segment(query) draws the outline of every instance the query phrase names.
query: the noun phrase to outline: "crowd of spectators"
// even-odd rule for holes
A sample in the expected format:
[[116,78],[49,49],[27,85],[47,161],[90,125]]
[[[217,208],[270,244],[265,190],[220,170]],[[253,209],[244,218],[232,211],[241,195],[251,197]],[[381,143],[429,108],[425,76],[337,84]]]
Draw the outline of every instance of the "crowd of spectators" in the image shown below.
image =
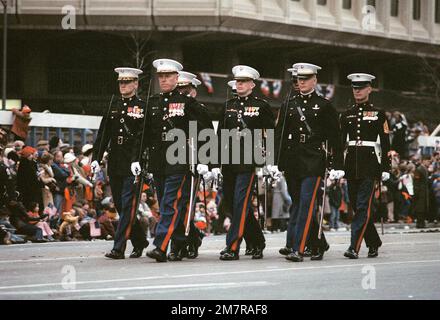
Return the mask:
[[[25,144],[31,109],[24,109],[14,112],[21,123],[10,128],[2,128],[0,134],[0,163],[6,168],[8,187],[4,182],[0,193],[0,243],[23,243],[28,240],[36,242],[67,241],[100,239],[109,240],[113,239],[118,222],[118,213],[112,201],[106,167],[107,157],[103,159],[101,171],[93,175],[90,167],[93,145],[73,146],[65,143],[58,137],[52,137],[49,141],[40,140],[35,147]],[[421,122],[410,125],[401,113],[387,113],[392,130],[392,165],[391,180],[381,184],[377,191],[375,220],[387,223],[411,223],[416,220],[418,228],[425,228],[426,221],[431,222],[438,220],[440,213],[440,150],[424,150],[417,145],[417,138],[421,135],[429,135],[429,129]],[[252,209],[256,217],[266,225],[269,231],[282,231],[286,229],[291,203],[284,178],[266,183],[263,176],[259,174],[259,188],[253,194]],[[231,219],[221,200],[221,187],[209,182],[209,186],[201,184],[196,196],[194,224],[206,234],[221,234],[227,232]],[[352,217],[346,180],[335,181],[328,180],[326,185],[325,222],[326,229],[334,231],[349,225]],[[138,218],[148,237],[154,237],[159,215],[159,206],[154,190],[154,184],[143,186],[139,203]],[[268,213],[264,216],[265,204]]]

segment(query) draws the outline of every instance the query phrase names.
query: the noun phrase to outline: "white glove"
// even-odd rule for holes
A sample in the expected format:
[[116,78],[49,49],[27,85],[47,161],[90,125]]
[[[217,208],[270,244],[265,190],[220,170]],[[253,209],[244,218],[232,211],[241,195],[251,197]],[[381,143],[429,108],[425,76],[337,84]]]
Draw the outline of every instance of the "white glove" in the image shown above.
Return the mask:
[[209,172],[209,167],[206,165],[202,164],[198,164],[197,166],[197,170],[198,174],[202,176]]
[[341,170],[333,170],[333,168],[330,172],[329,177],[332,180],[338,180],[344,177],[345,175],[345,171]]
[[219,168],[213,168],[212,171],[211,171],[215,178],[216,179],[220,178],[218,177],[222,175],[221,173],[221,169]]
[[272,177],[274,177],[277,181],[282,175],[283,174],[279,171],[278,166],[274,165],[275,166],[269,165],[268,164],[267,169]]
[[91,170],[93,174],[95,174],[99,172],[101,170],[100,165],[98,161],[94,160],[91,164]]
[[139,162],[133,162],[131,165],[131,171],[134,176],[139,176],[141,173],[141,167]]
[[385,182],[389,180],[390,178],[390,173],[386,172],[382,172],[382,181]]
[[208,171],[207,173],[203,174],[203,176],[202,176],[204,181],[206,182],[204,183],[210,183],[213,179],[214,181],[215,177],[213,173]]

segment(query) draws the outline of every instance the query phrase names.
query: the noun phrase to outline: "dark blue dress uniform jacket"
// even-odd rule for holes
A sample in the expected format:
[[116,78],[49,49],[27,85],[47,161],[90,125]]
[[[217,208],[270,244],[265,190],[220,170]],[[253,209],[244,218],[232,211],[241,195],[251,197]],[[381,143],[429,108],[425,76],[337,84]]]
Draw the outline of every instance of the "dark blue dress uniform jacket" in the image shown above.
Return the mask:
[[369,103],[358,105],[354,105],[341,115],[342,138],[345,145],[347,141],[363,141],[376,142],[380,137],[381,154],[379,154],[381,161],[378,161],[378,154],[374,147],[365,147],[359,142],[359,146],[347,146],[346,150],[345,165],[345,177],[349,179],[380,178],[382,172],[389,172],[390,168],[390,159],[388,155],[390,150],[389,129],[389,125],[384,112]]
[[[336,170],[342,170],[343,166],[343,162],[339,116],[331,102],[313,92],[313,93],[306,95],[297,94],[289,99],[288,106],[285,101],[280,110],[275,135],[277,157],[279,169],[295,176],[299,178],[324,176],[326,166]],[[328,139],[328,148],[331,154],[326,161],[326,155],[323,146]],[[303,114],[312,131],[309,132],[304,120],[298,111],[297,107],[301,108]],[[282,135],[283,122],[285,127]]]
[[[260,156],[265,154],[263,142],[253,129],[274,129],[275,125],[275,118],[268,103],[264,100],[257,97],[252,94],[246,97],[236,97],[227,101],[224,109],[223,116],[220,120],[218,129],[219,141],[219,160],[224,152],[229,156],[228,164],[223,164],[222,169],[237,173],[252,172],[256,167],[265,165],[255,161],[256,159],[261,160],[261,157],[256,158],[255,152],[259,152]],[[228,130],[237,129],[238,135],[232,138],[230,142],[234,139],[240,143],[240,160],[237,164],[233,164],[231,143],[226,150],[222,145],[220,137],[222,128]],[[252,135],[252,145],[245,146],[245,143],[250,140],[243,135],[250,131]],[[245,153],[249,151],[252,153],[246,155],[251,161],[245,162]],[[253,149],[256,144],[257,148]]]
[[[101,122],[97,137],[94,144],[93,159],[97,160],[101,159],[109,143],[110,145],[108,164],[108,172],[109,176],[128,176],[132,175],[131,170],[131,163],[139,160],[139,145],[138,140],[142,132],[146,108],[146,102],[135,96],[131,98],[120,98],[113,101],[108,117],[105,115]],[[99,149],[102,139],[102,150]]]
[[162,93],[151,96],[149,100],[147,114],[146,130],[144,144],[142,148],[147,150],[147,172],[162,175],[169,175],[187,173],[189,169],[190,155],[190,149],[186,144],[186,162],[182,164],[169,164],[166,158],[166,153],[169,146],[173,145],[176,141],[166,141],[165,137],[168,132],[173,129],[180,129],[184,131],[187,139],[189,139],[189,124],[191,120],[197,123],[197,134],[204,129],[213,129],[212,121],[205,106],[201,104],[195,99],[187,95],[181,93],[176,89],[168,93]]

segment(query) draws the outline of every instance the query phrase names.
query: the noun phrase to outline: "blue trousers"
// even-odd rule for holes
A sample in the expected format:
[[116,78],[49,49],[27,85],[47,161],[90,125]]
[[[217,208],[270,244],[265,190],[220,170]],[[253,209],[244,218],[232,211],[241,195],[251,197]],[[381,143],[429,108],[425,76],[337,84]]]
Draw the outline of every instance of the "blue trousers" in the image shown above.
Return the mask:
[[176,242],[182,243],[186,241],[185,232],[185,225],[186,221],[185,217],[189,214],[189,206],[191,183],[191,173],[185,174],[178,174],[167,176],[155,176],[155,184],[158,197],[160,212],[160,219],[156,228],[156,234],[154,244],[156,247],[165,252],[171,239]]
[[351,243],[350,247],[359,253],[363,238],[365,240],[367,247],[380,247],[382,243],[375,227],[372,217],[372,203],[374,195],[376,181],[370,177],[366,179],[356,180],[348,180],[348,191],[350,199],[350,203],[352,204],[354,215],[351,226]]
[[[201,232],[194,224],[194,217],[193,215],[190,224],[189,233],[186,242],[189,244],[194,244],[198,242],[198,240],[203,238],[205,236]],[[158,175],[159,176],[155,177],[154,183],[156,190],[157,196],[159,203],[159,207],[160,205],[164,190],[166,177]],[[182,241],[182,232],[180,224],[177,229],[181,230],[170,237],[176,242]],[[184,218],[179,220],[183,223],[184,231],[186,228],[187,218],[187,214],[190,213],[185,211]],[[195,187],[197,191],[200,182],[200,178],[195,179]],[[187,179],[191,179],[191,176],[188,176]],[[188,183],[190,184],[190,180]],[[188,199],[189,202],[189,196]]]
[[134,184],[135,180],[135,176],[110,176],[110,184],[114,203],[119,215],[119,219],[118,226],[116,230],[113,249],[121,252],[125,252],[127,239],[130,239],[134,248],[145,248],[147,244],[146,235],[139,223],[138,219],[136,218],[137,210],[138,184]]
[[300,253],[304,253],[305,247],[309,246],[313,249],[325,249],[328,245],[323,232],[320,239],[318,239],[319,227],[319,213],[317,209],[317,202],[320,195],[320,189],[322,181],[322,177],[311,177],[299,178],[289,175],[286,178],[289,193],[292,199],[292,205],[290,211],[290,217],[287,232],[286,246]]
[[264,236],[256,218],[255,217],[251,209],[252,191],[254,187],[254,183],[255,173],[250,172],[246,173],[238,173],[240,174],[225,173],[223,181],[223,192],[224,198],[223,200],[228,212],[231,212],[232,216],[231,224],[226,237],[226,244],[229,249],[233,251],[239,251],[241,242],[244,236],[250,241],[249,245],[254,246],[262,246],[265,242]]

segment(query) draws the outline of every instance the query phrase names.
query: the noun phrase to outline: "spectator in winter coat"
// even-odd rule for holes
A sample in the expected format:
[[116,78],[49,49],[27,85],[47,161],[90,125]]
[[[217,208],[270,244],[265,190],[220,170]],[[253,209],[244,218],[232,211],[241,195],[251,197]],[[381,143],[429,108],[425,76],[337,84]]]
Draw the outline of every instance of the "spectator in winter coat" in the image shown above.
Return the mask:
[[430,156],[423,156],[422,163],[418,165],[414,172],[414,188],[413,207],[414,211],[417,221],[417,228],[426,228],[425,222],[429,209],[429,174],[427,169],[430,164]]
[[32,118],[30,117],[31,109],[26,105],[21,109],[23,110],[12,109],[12,112],[15,116],[11,130],[11,131],[14,135],[14,140],[17,140],[26,141],[28,135],[29,127],[29,122],[30,124]]
[[35,202],[39,204],[41,209],[43,207],[42,200],[42,192],[41,190],[44,185],[41,181],[38,176],[37,164],[35,160],[36,151],[33,147],[26,146],[20,153],[21,157],[17,173],[17,189],[20,193],[23,204],[27,207],[31,202]]
[[64,191],[67,185],[66,179],[68,178],[70,174],[68,168],[64,165],[63,160],[63,155],[61,151],[55,151],[54,156],[54,160],[51,166],[56,182],[57,187],[54,191],[53,189],[52,192],[54,200],[54,204],[56,208],[58,213],[61,213],[64,203]]

